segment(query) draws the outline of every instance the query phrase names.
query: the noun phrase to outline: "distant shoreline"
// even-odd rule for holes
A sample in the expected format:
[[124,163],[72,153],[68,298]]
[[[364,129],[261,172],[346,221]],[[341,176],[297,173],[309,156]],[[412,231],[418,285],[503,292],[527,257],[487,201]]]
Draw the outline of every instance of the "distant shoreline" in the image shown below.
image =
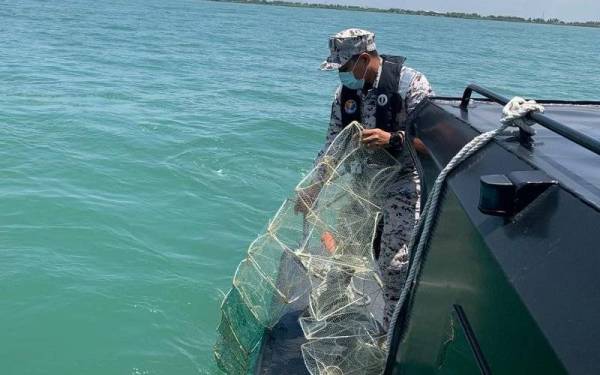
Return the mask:
[[286,1],[246,0],[208,0],[216,2],[240,3],[247,4],[270,5],[305,8],[314,8],[340,10],[358,11],[386,13],[406,15],[425,16],[467,19],[496,21],[526,23],[565,26],[600,28],[600,21],[572,22],[568,22],[555,18],[550,19],[534,18],[525,18],[513,16],[500,16],[492,15],[486,16],[475,13],[445,12],[439,12],[419,10],[413,10],[394,8],[385,9],[362,6],[312,3],[306,3]]

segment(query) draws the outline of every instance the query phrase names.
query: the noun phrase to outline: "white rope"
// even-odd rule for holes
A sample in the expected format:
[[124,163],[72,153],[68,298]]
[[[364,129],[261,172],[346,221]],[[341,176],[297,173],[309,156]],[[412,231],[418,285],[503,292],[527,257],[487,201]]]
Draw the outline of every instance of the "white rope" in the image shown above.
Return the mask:
[[428,198],[420,219],[413,230],[408,248],[415,251],[406,280],[392,317],[386,343],[386,347],[389,351],[395,325],[409,293],[417,279],[421,266],[423,252],[429,241],[429,235],[433,228],[442,194],[445,181],[448,175],[465,160],[485,146],[491,140],[498,135],[503,134],[508,127],[517,125],[516,121],[522,121],[529,126],[525,117],[529,113],[535,111],[543,111],[543,107],[533,101],[526,101],[522,98],[515,96],[503,109],[502,125],[495,130],[480,134],[468,143],[450,160],[437,177]]
[[516,96],[512,99],[504,106],[503,111],[503,116],[501,120],[503,124],[516,122],[521,121],[530,126],[534,124],[535,122],[525,117],[532,112],[544,112],[544,107],[533,100],[528,101],[521,97]]
[[[544,107],[532,100],[528,101],[521,97],[514,97],[503,107],[503,116],[500,121],[505,124],[508,123],[514,126],[516,126],[530,135],[534,135],[536,131],[530,127],[536,123],[525,116],[532,112],[544,112]],[[502,135],[516,135],[520,130],[514,129],[513,131]]]

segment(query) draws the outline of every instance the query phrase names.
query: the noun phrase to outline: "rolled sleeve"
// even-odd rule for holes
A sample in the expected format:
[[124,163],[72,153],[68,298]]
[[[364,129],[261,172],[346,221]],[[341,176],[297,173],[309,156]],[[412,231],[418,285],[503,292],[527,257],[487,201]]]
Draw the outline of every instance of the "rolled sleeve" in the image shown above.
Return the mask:
[[399,91],[406,104],[407,113],[410,114],[424,98],[434,95],[434,91],[425,75],[411,68],[403,67],[401,74]]

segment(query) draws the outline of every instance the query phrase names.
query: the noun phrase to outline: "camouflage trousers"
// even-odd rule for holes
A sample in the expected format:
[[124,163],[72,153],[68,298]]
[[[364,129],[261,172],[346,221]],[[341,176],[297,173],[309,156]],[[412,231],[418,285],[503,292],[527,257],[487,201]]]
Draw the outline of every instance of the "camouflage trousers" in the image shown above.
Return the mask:
[[[382,208],[382,215],[373,244],[374,252],[374,257],[377,263],[378,271],[383,284],[383,299],[384,303],[383,320],[383,328],[387,331],[407,276],[410,255],[408,247],[413,229],[419,216],[420,184],[419,176],[417,170],[411,169],[403,173],[386,187],[386,191],[378,201]],[[346,292],[354,273],[352,267],[332,265],[328,270],[324,283],[325,287],[318,297],[316,303],[320,308],[322,313],[335,310],[350,303],[349,297]],[[352,231],[351,227],[346,228],[342,226],[340,232],[347,231],[349,236]]]
[[384,327],[387,331],[396,305],[398,301],[407,276],[410,256],[408,247],[412,232],[420,213],[420,179],[417,171],[413,169],[404,174],[387,188],[386,198],[383,202],[382,213],[382,219],[374,245],[376,251],[375,255],[383,285],[383,297],[385,305],[383,319]]

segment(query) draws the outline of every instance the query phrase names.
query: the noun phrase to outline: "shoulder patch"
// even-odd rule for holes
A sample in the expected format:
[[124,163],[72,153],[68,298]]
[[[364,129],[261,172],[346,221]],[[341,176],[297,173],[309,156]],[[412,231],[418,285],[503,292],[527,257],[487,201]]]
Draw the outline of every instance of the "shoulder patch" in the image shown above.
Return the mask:
[[358,108],[357,102],[353,99],[348,99],[344,104],[344,112],[348,114],[355,114]]

